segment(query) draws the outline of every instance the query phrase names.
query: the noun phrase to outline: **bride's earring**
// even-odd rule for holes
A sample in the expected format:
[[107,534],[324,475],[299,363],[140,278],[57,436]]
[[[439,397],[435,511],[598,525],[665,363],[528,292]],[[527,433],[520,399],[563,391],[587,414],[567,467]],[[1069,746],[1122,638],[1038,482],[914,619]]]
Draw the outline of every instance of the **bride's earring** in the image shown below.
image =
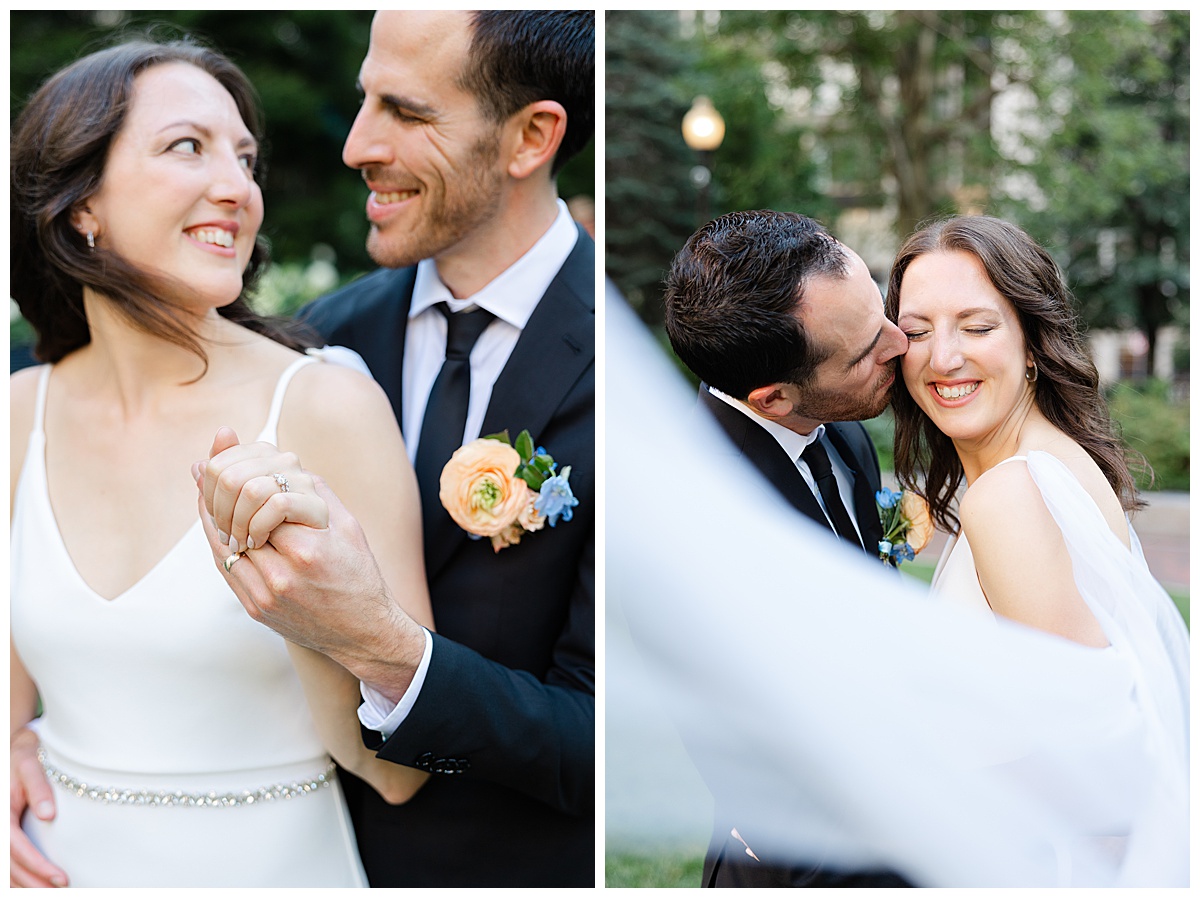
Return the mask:
[[1031,368],[1027,367],[1025,374],[1026,381],[1030,383],[1035,383],[1038,378],[1038,369],[1034,361]]
[[87,242],[89,249],[94,250],[95,244],[94,234],[90,229],[87,233]]

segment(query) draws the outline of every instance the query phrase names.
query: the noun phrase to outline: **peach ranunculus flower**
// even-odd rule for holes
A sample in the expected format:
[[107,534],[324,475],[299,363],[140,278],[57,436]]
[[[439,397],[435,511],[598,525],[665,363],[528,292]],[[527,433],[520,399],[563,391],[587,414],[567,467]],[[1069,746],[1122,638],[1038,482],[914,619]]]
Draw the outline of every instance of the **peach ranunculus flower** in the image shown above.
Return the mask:
[[531,501],[531,491],[525,481],[513,475],[521,463],[520,454],[510,445],[495,439],[479,438],[463,446],[455,452],[442,471],[439,486],[439,499],[455,522],[466,531],[481,537],[495,538],[504,534],[506,539],[496,550],[519,539],[508,539],[510,528],[520,529],[519,519]]
[[934,532],[934,526],[930,516],[928,506],[924,499],[910,490],[904,490],[901,501],[901,512],[904,518],[910,522],[910,527],[904,539],[915,553],[919,553],[929,542]]

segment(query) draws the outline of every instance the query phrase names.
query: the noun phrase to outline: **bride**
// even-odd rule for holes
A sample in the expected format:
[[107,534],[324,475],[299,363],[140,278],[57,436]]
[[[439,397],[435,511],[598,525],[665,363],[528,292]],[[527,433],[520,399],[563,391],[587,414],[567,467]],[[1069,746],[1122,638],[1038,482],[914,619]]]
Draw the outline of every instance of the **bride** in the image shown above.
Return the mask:
[[[956,535],[944,553],[934,577],[934,595],[1106,652],[1128,669],[1147,725],[1146,742],[1158,763],[1186,784],[1188,729],[1188,635],[1174,604],[1150,574],[1127,515],[1142,505],[1074,316],[1070,292],[1052,258],[1021,229],[993,217],[967,216],[940,221],[912,235],[900,249],[890,276],[886,311],[910,340],[901,368],[907,390],[894,391],[896,473],[901,484],[924,495],[939,526]],[[1124,852],[1134,819],[1097,820],[1090,839],[1103,840],[1118,857]],[[961,480],[967,486],[953,511]]]
[[[220,54],[185,42],[163,44],[135,41],[90,55],[58,73],[34,95],[14,126],[11,146],[12,294],[38,334],[38,356],[49,363],[11,377],[11,727],[14,765],[39,741],[38,757],[54,788],[51,808],[39,796],[29,811],[13,771],[10,882],[15,885],[366,886],[330,754],[393,802],[406,801],[427,774],[377,759],[363,747],[357,717],[358,683],[344,671],[249,620],[213,561],[196,512],[196,487],[187,470],[223,424],[296,453],[322,472],[362,523],[405,610],[426,626],[432,625],[423,572],[416,486],[389,403],[369,378],[302,353],[303,342],[249,311],[243,296],[265,258],[256,241],[264,210],[255,164],[262,129],[255,94],[242,73]],[[311,482],[267,479],[269,489],[311,493]]]

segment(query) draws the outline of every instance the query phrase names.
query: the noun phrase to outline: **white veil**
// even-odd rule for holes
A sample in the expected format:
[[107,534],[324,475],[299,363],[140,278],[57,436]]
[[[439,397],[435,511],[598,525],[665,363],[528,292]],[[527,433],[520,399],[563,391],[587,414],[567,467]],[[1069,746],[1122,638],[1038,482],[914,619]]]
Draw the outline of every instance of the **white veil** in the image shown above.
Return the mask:
[[[611,734],[637,739],[637,721],[622,716],[642,702],[658,708],[673,721],[692,761],[724,817],[752,822],[774,857],[850,868],[887,867],[924,886],[1187,885],[1188,873],[1187,717],[1187,635],[1179,623],[1111,651],[1093,650],[1003,621],[998,624],[934,601],[906,580],[858,554],[780,502],[766,502],[748,485],[758,474],[748,466],[718,465],[695,445],[724,435],[700,432],[690,411],[694,397],[614,290],[606,304],[606,595],[611,614],[623,615],[638,657],[622,653],[620,640],[611,642],[605,668],[607,830],[610,840],[665,809],[643,806],[622,785],[645,782],[655,754],[614,752]],[[1162,631],[1177,643],[1164,651]]]

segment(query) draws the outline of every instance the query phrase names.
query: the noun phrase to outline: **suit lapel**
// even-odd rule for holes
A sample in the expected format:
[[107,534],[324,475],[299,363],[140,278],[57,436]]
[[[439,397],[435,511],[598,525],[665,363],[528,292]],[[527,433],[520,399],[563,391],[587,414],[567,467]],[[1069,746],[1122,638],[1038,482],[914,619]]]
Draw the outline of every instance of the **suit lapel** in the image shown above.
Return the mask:
[[356,344],[364,358],[368,359],[372,374],[379,384],[396,384],[397,388],[388,390],[397,422],[403,423],[402,390],[403,362],[408,320],[415,280],[415,266],[387,272],[382,288],[388,299],[375,307],[388,317],[381,320],[374,316],[364,320],[362,330],[355,335]]
[[877,464],[868,467],[861,456],[853,451],[841,426],[834,424],[826,425],[826,433],[834,447],[847,465],[854,479],[853,490],[856,517],[866,550],[872,555],[882,536],[882,529],[875,500],[875,493],[879,487],[878,476],[871,477],[877,468]]
[[[829,521],[793,461],[770,434],[747,417],[710,393],[706,385],[700,387],[700,403],[711,414],[733,442],[739,453],[746,457],[790,503],[796,509],[823,526],[830,527]],[[876,464],[871,464],[852,449],[844,425],[826,424],[826,434],[847,467],[853,479],[854,512],[867,552],[872,554],[883,534],[873,494],[879,487]]]
[[[482,437],[508,429],[513,441],[521,430],[528,430],[537,444],[563,398],[595,359],[594,291],[595,287],[594,244],[582,231],[576,245],[534,310],[494,386],[480,433]],[[425,535],[426,574],[431,577],[437,573],[467,534],[443,512]],[[553,456],[555,447],[547,444],[546,448]],[[571,458],[561,463],[572,464]]]
[[746,416],[711,394],[705,384],[700,388],[700,402],[716,420],[733,442],[739,453],[749,460],[793,507],[824,527],[831,527],[827,518],[794,462],[772,436]]

